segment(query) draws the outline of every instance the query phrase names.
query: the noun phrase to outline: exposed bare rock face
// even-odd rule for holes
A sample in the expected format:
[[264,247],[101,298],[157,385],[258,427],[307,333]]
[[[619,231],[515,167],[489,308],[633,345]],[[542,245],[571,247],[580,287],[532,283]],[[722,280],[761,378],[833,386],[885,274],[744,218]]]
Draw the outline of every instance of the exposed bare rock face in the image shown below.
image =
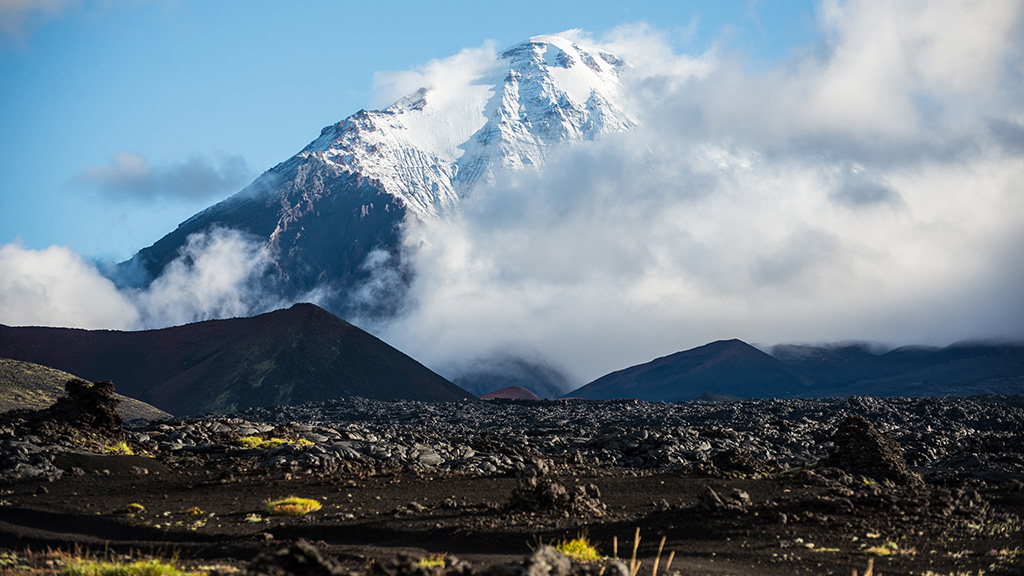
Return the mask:
[[838,468],[850,473],[880,480],[887,479],[899,485],[923,484],[921,478],[909,470],[901,448],[898,443],[879,431],[864,418],[858,415],[850,415],[843,421],[830,438],[835,446],[833,452],[820,463],[824,466]]

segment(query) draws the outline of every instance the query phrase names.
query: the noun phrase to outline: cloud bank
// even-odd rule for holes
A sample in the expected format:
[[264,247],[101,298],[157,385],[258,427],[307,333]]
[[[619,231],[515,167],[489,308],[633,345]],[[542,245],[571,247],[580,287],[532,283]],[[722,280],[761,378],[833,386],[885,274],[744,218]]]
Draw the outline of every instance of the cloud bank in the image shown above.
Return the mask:
[[[234,230],[220,228],[191,236],[165,271],[146,288],[117,288],[112,280],[93,262],[88,262],[68,248],[55,246],[42,250],[31,250],[14,243],[0,247],[0,322],[10,325],[33,325],[130,330],[166,327],[209,319],[248,316],[291,305],[292,301],[283,299],[268,288],[266,272],[271,263],[265,244]],[[315,295],[307,295],[303,300],[316,302]]]
[[224,155],[215,159],[194,155],[181,162],[155,167],[144,157],[135,153],[123,151],[116,154],[109,164],[87,168],[74,179],[74,184],[100,193],[112,199],[148,200],[170,198],[193,200],[207,200],[220,199],[242,187],[251,180],[252,173],[242,156]]
[[1020,2],[823,2],[819,11],[820,40],[775,69],[748,68],[743,57],[720,47],[701,55],[675,54],[657,30],[632,25],[589,41],[633,64],[626,79],[643,127],[554,154],[543,175],[507,174],[494,189],[475,193],[456,222],[410,224],[406,244],[415,255],[417,307],[404,319],[379,329],[386,340],[441,370],[472,357],[508,352],[543,353],[582,383],[607,372],[717,339],[734,337],[763,344],[867,339],[892,343],[944,344],[977,337],[1024,337],[1024,204],[1022,10]]

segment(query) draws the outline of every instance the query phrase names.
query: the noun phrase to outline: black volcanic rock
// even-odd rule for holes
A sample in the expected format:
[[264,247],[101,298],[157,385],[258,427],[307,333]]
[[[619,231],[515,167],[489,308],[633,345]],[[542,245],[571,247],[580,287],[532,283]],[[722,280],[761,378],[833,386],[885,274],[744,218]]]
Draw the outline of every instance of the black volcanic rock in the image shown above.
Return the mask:
[[859,474],[880,480],[887,479],[899,484],[922,484],[921,478],[910,471],[904,458],[903,452],[898,443],[880,432],[862,416],[850,415],[843,421],[830,438],[835,446],[833,452],[820,463],[824,466],[838,468],[850,473]]
[[566,397],[602,400],[628,398],[652,401],[677,401],[694,399],[706,393],[720,395],[725,394],[747,398],[756,397],[785,397],[803,393],[813,384],[813,380],[799,371],[739,340],[715,341],[700,347],[659,358],[648,363],[611,373],[569,393]]
[[207,321],[165,329],[133,332],[80,330],[76,329],[0,326],[0,356],[39,363],[95,380],[114,380],[120,391],[177,415],[230,412],[252,407],[319,401],[340,397],[357,396],[381,400],[459,400],[472,396],[411,358],[364,331],[311,304],[299,304],[289,308],[249,318]]
[[108,381],[92,383],[77,379],[71,379],[65,385],[67,396],[61,397],[50,407],[35,413],[29,420],[29,425],[34,428],[45,427],[49,425],[64,425],[106,433],[114,431],[124,422],[116,409],[121,400],[115,393],[114,383]]

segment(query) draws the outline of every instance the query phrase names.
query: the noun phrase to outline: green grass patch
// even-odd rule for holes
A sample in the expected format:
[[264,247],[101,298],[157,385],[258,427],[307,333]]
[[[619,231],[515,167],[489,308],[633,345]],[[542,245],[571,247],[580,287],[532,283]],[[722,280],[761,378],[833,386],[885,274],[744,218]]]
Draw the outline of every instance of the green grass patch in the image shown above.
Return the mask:
[[274,438],[266,439],[256,436],[244,436],[238,438],[233,441],[234,444],[249,449],[267,449],[277,447],[286,444],[295,444],[303,446],[313,445],[314,443],[306,439],[302,439],[291,441],[279,438]]
[[444,568],[446,565],[446,556],[441,554],[434,554],[429,556],[421,558],[417,563],[417,566],[423,568]]
[[585,534],[581,534],[575,538],[567,540],[562,540],[554,545],[555,549],[571,559],[578,562],[584,563],[601,561],[603,558],[598,552],[596,548],[589,540]]
[[132,449],[125,441],[121,441],[114,444],[105,446],[104,451],[109,454],[113,454],[134,455],[134,451]]
[[320,510],[322,506],[319,501],[312,499],[289,496],[289,497],[277,500],[267,500],[265,503],[266,512],[271,515],[278,516],[297,516]]
[[172,563],[154,559],[129,561],[129,562],[91,560],[87,559],[73,559],[64,564],[59,573],[65,576],[192,576],[198,573],[186,572],[179,569]]

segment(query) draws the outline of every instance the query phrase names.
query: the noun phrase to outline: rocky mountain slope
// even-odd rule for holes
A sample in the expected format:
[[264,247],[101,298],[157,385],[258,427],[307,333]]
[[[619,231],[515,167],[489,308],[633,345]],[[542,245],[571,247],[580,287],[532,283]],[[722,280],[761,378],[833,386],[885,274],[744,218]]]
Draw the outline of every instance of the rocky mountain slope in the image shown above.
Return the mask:
[[473,396],[375,337],[311,304],[299,304],[290,308],[249,318],[207,321],[159,330],[129,332],[32,327],[0,327],[0,355],[66,370],[92,381],[113,380],[119,391],[177,415],[229,412],[250,407],[308,402],[348,396],[379,399],[458,400]]
[[[461,200],[502,178],[506,171],[540,170],[554,146],[593,139],[605,133],[630,129],[635,124],[624,103],[618,72],[625,64],[614,55],[586,49],[561,37],[543,36],[528,40],[503,51],[489,67],[458,85],[425,86],[383,110],[359,112],[322,130],[320,135],[296,155],[267,171],[242,191],[190,218],[170,233],[120,266],[123,272],[144,285],[160,275],[192,235],[220,228],[238,229],[270,248],[273,262],[266,286],[288,299],[319,287],[332,296],[325,305],[340,316],[395,313],[412,272],[403,264],[401,224],[407,218],[442,220],[458,211]],[[356,298],[357,288],[369,279],[371,266],[390,270],[399,279],[396,293],[377,293],[372,300]]]

